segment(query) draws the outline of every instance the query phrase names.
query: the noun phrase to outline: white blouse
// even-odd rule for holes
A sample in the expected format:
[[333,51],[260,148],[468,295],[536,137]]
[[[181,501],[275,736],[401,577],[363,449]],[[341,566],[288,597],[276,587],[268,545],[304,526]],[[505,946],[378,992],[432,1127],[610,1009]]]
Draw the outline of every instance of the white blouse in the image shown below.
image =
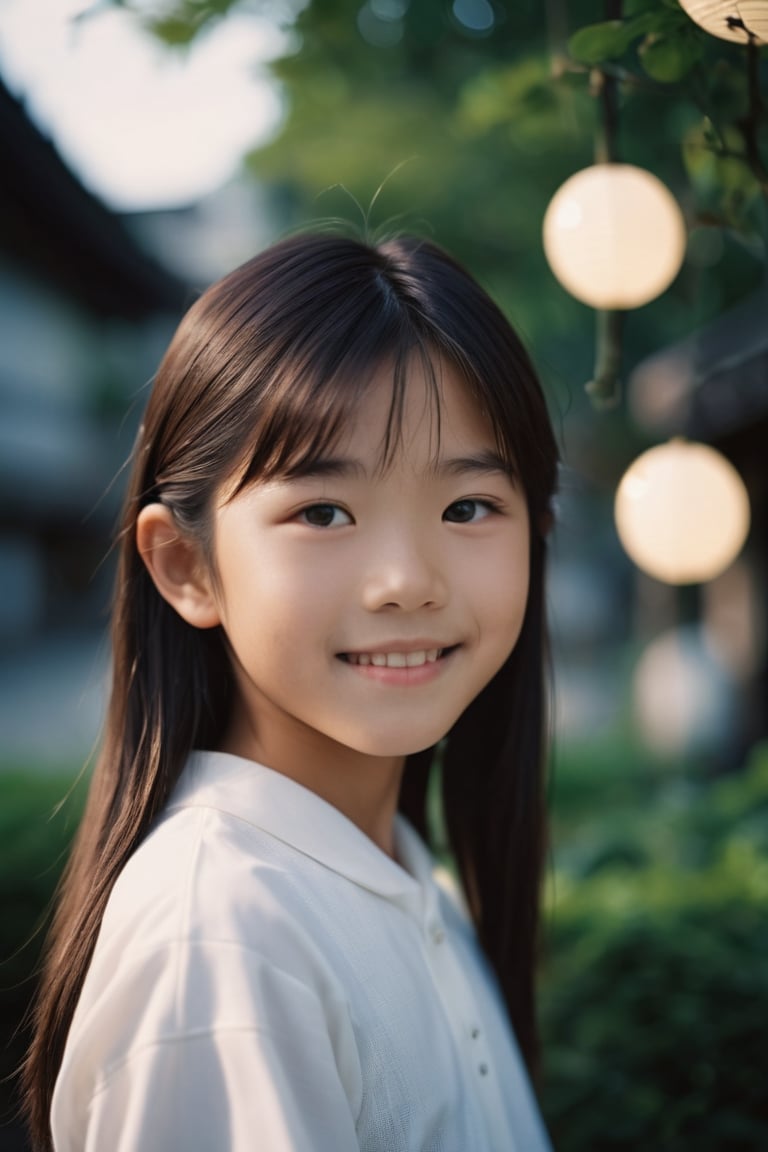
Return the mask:
[[296,782],[254,762],[221,753],[194,753],[160,822],[129,861],[114,888],[71,1028],[53,1099],[51,1119],[56,1152],[543,1152],[550,1147],[494,982],[465,916],[445,886],[436,884],[433,859],[410,825],[396,818],[396,864],[338,810]]

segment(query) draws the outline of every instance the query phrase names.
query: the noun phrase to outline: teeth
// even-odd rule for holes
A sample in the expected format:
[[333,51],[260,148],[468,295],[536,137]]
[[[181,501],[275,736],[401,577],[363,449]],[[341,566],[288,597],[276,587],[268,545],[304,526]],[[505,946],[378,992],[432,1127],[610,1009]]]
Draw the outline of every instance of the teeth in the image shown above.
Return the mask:
[[348,662],[356,665],[397,668],[422,666],[426,663],[435,663],[441,655],[441,649],[415,651],[408,653],[395,652],[387,653],[347,653]]

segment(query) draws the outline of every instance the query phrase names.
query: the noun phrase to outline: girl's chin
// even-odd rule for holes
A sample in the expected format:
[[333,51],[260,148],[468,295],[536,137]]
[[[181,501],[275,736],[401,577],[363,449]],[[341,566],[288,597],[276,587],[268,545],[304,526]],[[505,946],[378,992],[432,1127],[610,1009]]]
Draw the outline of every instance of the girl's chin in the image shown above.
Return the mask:
[[395,736],[383,737],[379,740],[373,740],[366,738],[353,742],[349,746],[362,755],[374,758],[383,759],[403,758],[426,750],[432,747],[442,739],[445,734],[442,730],[437,733],[425,733],[415,734],[409,739],[407,734],[399,733]]

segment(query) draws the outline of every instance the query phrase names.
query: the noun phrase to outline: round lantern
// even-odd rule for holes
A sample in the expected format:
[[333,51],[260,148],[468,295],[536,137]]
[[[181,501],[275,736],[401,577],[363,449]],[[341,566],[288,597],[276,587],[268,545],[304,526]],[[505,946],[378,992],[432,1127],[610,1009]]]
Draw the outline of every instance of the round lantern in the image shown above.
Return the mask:
[[723,39],[744,44],[748,42],[750,32],[758,43],[768,43],[768,0],[684,0],[680,0],[681,6],[694,21],[711,34]]
[[595,165],[574,174],[558,189],[546,210],[543,227],[543,240],[546,257],[555,276],[574,297],[599,310],[630,309],[643,305],[662,293],[676,277],[683,260],[687,236],[681,210],[668,188],[651,173],[631,165],[610,163]]
[[743,546],[749,529],[750,513],[748,495],[739,474],[721,454],[707,445],[674,440],[666,444],[650,449],[635,460],[622,478],[615,498],[615,516],[618,533],[624,548],[636,565],[651,576],[671,584],[699,583],[713,579],[733,561]]

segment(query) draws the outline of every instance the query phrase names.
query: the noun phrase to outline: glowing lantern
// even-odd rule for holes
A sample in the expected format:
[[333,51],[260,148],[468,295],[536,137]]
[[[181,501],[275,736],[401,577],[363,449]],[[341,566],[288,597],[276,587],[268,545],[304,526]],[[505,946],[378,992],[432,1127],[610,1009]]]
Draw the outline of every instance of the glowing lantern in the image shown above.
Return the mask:
[[574,174],[556,192],[547,209],[542,229],[545,254],[555,276],[574,297],[599,310],[630,309],[643,305],[662,293],[677,275],[683,260],[686,243],[685,225],[680,208],[669,190],[652,173],[629,164],[597,164]]
[[697,583],[713,579],[733,561],[743,546],[749,529],[750,513],[748,495],[739,474],[721,454],[706,445],[675,440],[651,449],[635,459],[620,482],[615,498],[615,516],[618,533],[625,550],[638,567],[653,577],[671,584]]
[[726,40],[747,44],[750,32],[758,43],[768,43],[768,0],[680,0],[681,6],[693,20],[709,33]]

